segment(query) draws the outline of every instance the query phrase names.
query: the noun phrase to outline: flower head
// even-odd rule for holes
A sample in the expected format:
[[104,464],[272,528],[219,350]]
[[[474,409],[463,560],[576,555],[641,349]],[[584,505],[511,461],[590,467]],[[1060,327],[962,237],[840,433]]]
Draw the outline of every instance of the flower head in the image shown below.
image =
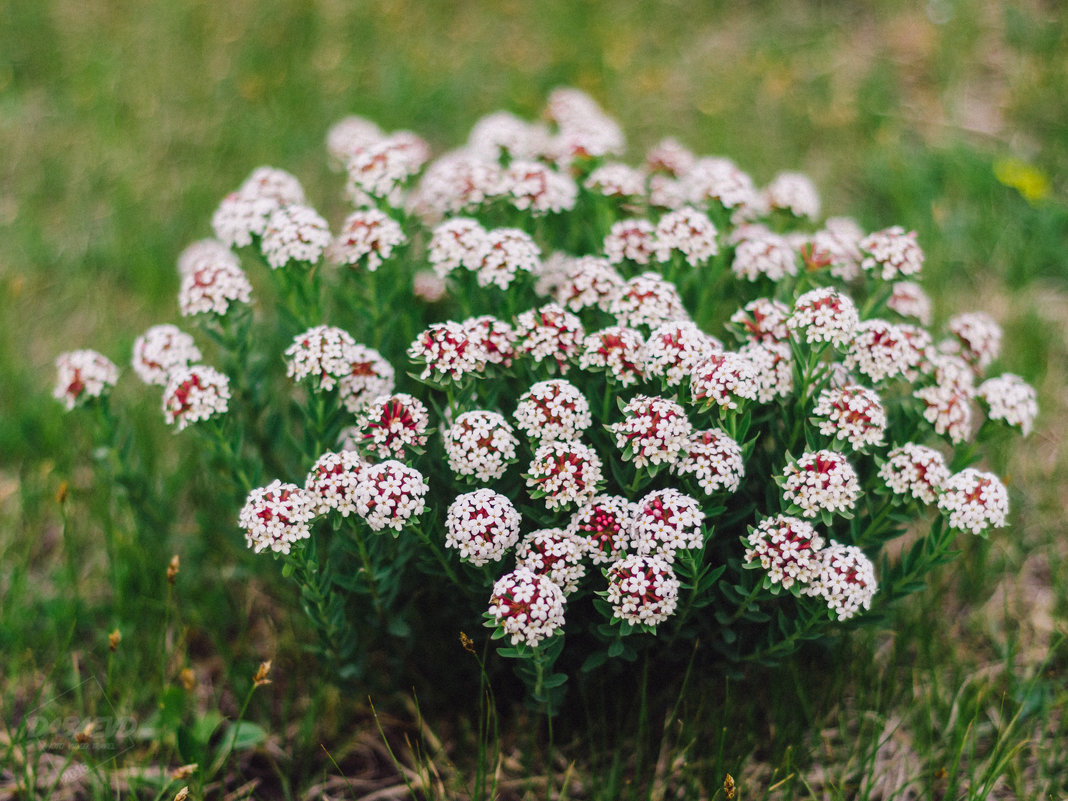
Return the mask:
[[891,450],[878,472],[878,476],[894,494],[906,496],[926,504],[934,503],[950,474],[941,453],[932,448],[912,443],[907,443]]
[[587,308],[595,307],[605,312],[609,312],[613,303],[621,296],[625,283],[623,279],[607,259],[591,256],[585,256],[566,260],[555,287],[555,297],[558,303],[576,314]]
[[956,339],[955,345],[961,355],[973,368],[978,375],[984,370],[999,356],[1003,331],[992,318],[984,312],[972,312],[952,316],[948,323],[948,328]]
[[258,553],[268,548],[276,553],[289,554],[292,544],[311,536],[309,525],[316,515],[316,503],[309,493],[295,485],[276,480],[267,486],[251,490],[239,517],[239,525],[245,532],[247,546]]
[[667,137],[654,144],[647,152],[645,158],[645,168],[652,173],[662,173],[676,177],[680,176],[690,170],[696,161],[696,157],[689,149],[673,138]]
[[55,361],[57,379],[53,392],[53,396],[71,410],[80,402],[106,394],[118,381],[119,369],[109,360],[101,354],[93,350],[83,349],[60,354]]
[[797,254],[794,248],[786,238],[771,232],[757,232],[740,240],[736,247],[731,269],[736,276],[754,282],[763,276],[773,281],[779,281],[788,276],[795,276],[797,272]]
[[510,500],[505,496],[487,488],[483,488],[459,495],[449,506],[446,518],[445,546],[458,550],[461,558],[477,566],[500,560],[511,547],[515,545],[519,537],[521,518]]
[[666,398],[638,395],[627,403],[623,410],[625,419],[608,427],[615,437],[616,446],[622,450],[626,460],[632,460],[637,468],[677,462],[692,431],[692,426],[681,406]]
[[345,165],[348,178],[346,190],[351,201],[356,207],[374,207],[376,199],[382,199],[392,207],[402,206],[402,195],[404,184],[419,171],[429,158],[430,152],[427,143],[416,135],[407,131],[398,131],[370,143],[351,156]]
[[759,561],[772,583],[789,590],[794,584],[807,584],[819,574],[821,566],[820,550],[823,546],[823,540],[811,524],[800,519],[784,515],[777,515],[763,520],[750,530],[744,541],[747,547],[744,559],[749,563]]
[[490,315],[484,315],[463,321],[462,325],[472,343],[484,352],[487,363],[507,367],[511,366],[515,355],[516,334],[511,325]]
[[551,510],[583,503],[596,495],[603,480],[601,460],[592,448],[578,441],[548,440],[541,443],[536,449],[526,477],[527,485],[533,497],[542,497],[547,508]]
[[843,281],[853,281],[861,275],[860,263],[862,258],[858,243],[864,236],[863,232],[853,220],[848,218],[831,218],[826,221],[824,228],[814,233],[802,248],[801,254],[808,270],[820,270],[827,269],[830,275]]
[[673,466],[673,472],[679,475],[691,475],[708,496],[718,491],[735,492],[745,472],[741,448],[736,441],[720,429],[711,429],[693,433],[683,447],[683,455]]
[[938,498],[938,507],[948,518],[948,525],[952,528],[982,535],[991,528],[1000,528],[1006,525],[1009,508],[1008,493],[1003,483],[994,474],[980,471],[974,468],[967,468],[945,480]]
[[584,182],[583,186],[590,191],[609,197],[628,199],[642,197],[645,193],[645,176],[641,171],[623,163],[611,162],[602,165],[593,170]]
[[826,548],[819,552],[820,564],[817,576],[803,588],[803,594],[822,597],[831,613],[840,621],[854,617],[862,609],[869,609],[877,588],[873,565],[861,549],[855,546],[840,544],[832,539]]
[[407,208],[428,224],[441,220],[446,215],[472,211],[498,196],[502,190],[501,181],[502,169],[498,163],[484,160],[468,150],[460,150],[445,154],[430,164],[420,179],[416,188],[408,198]]
[[329,128],[326,137],[326,148],[334,168],[343,169],[350,159],[362,150],[384,137],[382,130],[373,122],[362,117],[351,115],[345,117]]
[[536,216],[551,213],[559,213],[572,209],[577,201],[578,188],[575,182],[569,175],[552,169],[538,162],[523,160],[517,160],[509,164],[502,177],[502,192],[516,209],[529,211]]
[[554,439],[569,440],[577,439],[593,422],[588,402],[582,393],[570,382],[560,379],[537,382],[519,398],[514,418],[517,426],[528,438],[542,441]]
[[840,388],[829,388],[820,393],[813,412],[822,435],[847,442],[855,449],[862,450],[871,446],[881,444],[887,423],[886,415],[878,394],[873,390],[859,386],[853,385]]
[[710,202],[716,202],[726,209],[732,209],[752,207],[757,204],[757,191],[750,177],[736,166],[730,159],[719,157],[705,157],[699,159],[681,177],[683,191],[689,202],[696,204],[706,204]]
[[674,251],[680,253],[689,265],[696,267],[718,254],[717,229],[706,214],[692,207],[685,207],[666,214],[660,218],[655,231],[656,259],[662,263],[670,260]]
[[965,388],[949,383],[937,383],[917,390],[912,394],[923,403],[923,418],[931,424],[937,434],[947,437],[952,443],[957,444],[964,441],[970,436],[972,428],[973,411],[971,403],[973,395],[971,388]]
[[629,556],[611,565],[606,572],[608,583],[606,598],[612,609],[615,618],[633,625],[655,627],[669,619],[677,607],[680,584],[669,561],[655,554]]
[[692,497],[675,489],[669,488],[648,493],[635,506],[631,535],[635,550],[638,554],[645,555],[653,554],[664,558],[669,564],[673,562],[677,551],[701,548],[704,542],[702,527],[704,515],[700,502]]
[[787,326],[791,333],[799,337],[809,344],[828,342],[839,348],[849,344],[859,323],[858,312],[852,300],[846,295],[831,288],[818,288],[805,293],[796,300],[793,311],[787,321]]
[[352,375],[352,358],[356,343],[348,333],[339,328],[321,325],[312,328],[296,336],[284,354],[287,367],[287,376],[298,382],[309,378],[314,389],[328,392],[335,388],[340,380]]
[[472,476],[480,481],[491,481],[503,476],[508,466],[515,461],[518,442],[512,428],[501,414],[492,411],[474,410],[459,415],[443,435],[444,447],[450,470],[459,476]]
[[179,431],[196,422],[227,413],[230,396],[229,377],[206,365],[194,365],[188,367],[171,370],[163,395],[162,402],[166,423],[176,424]]
[[642,362],[642,350],[644,343],[640,333],[632,329],[619,326],[613,326],[590,334],[584,339],[582,351],[579,357],[579,367],[584,370],[595,369],[602,369],[615,381],[624,387],[636,383],[644,378],[644,370]]
[[512,645],[522,644],[536,648],[542,641],[558,632],[564,625],[564,613],[565,597],[559,586],[545,576],[537,574],[528,568],[520,566],[495,582],[489,605],[488,614],[499,631],[509,638]]
[[626,219],[614,223],[605,238],[603,248],[605,256],[611,264],[618,264],[627,261],[640,265],[648,265],[656,252],[656,230],[652,223],[644,219]]
[[916,241],[916,232],[906,233],[902,227],[894,226],[871,234],[860,241],[859,246],[864,256],[860,266],[866,271],[877,271],[880,278],[886,282],[920,274],[925,256]]
[[787,320],[790,315],[790,309],[780,301],[769,298],[759,298],[748,303],[730,316],[730,326],[742,340],[760,342],[786,342],[789,335]]
[[691,397],[695,404],[706,406],[716,405],[722,410],[734,410],[739,408],[743,401],[756,399],[759,387],[758,378],[755,366],[750,359],[738,353],[727,351],[722,351],[714,354],[694,368],[690,376]]
[[425,496],[429,488],[422,474],[417,470],[394,460],[389,460],[366,468],[363,480],[355,487],[354,498],[357,512],[373,530],[380,531],[388,527],[399,531],[411,520],[421,515],[425,508]]
[[545,154],[549,145],[549,133],[543,125],[533,124],[505,111],[499,111],[487,115],[478,120],[472,128],[468,136],[467,145],[471,152],[488,161],[497,162],[503,153],[513,159],[530,160]]
[[678,386],[700,364],[722,349],[721,342],[705,333],[692,321],[680,320],[667,322],[655,327],[645,342],[639,355],[639,362],[649,378],[659,378],[669,386]]
[[359,447],[374,459],[403,459],[409,450],[420,451],[426,444],[429,415],[425,406],[419,399],[407,394],[400,393],[380,396],[369,401],[357,415],[356,425],[360,432]]
[[1030,434],[1034,421],[1038,414],[1037,394],[1034,388],[1018,375],[1006,373],[1000,376],[986,380],[977,387],[976,395],[987,404],[989,419],[1005,421],[1009,425],[1019,427],[1024,435]]
[[370,272],[376,271],[381,264],[390,257],[395,249],[407,241],[399,223],[391,217],[376,209],[357,210],[348,216],[344,222],[340,233],[330,246],[329,255],[333,262],[352,267],[363,265]]
[[423,368],[420,378],[424,380],[431,378],[437,382],[448,379],[459,380],[473,373],[484,371],[487,361],[486,351],[470,337],[470,332],[460,323],[453,321],[432,324],[413,341],[407,352],[410,358],[418,364],[422,362]]
[[798,460],[789,462],[784,470],[783,495],[787,503],[797,507],[804,518],[815,518],[823,512],[847,513],[852,509],[861,494],[861,490],[857,474],[844,455],[829,449],[813,452],[805,452]]
[[586,571],[583,559],[585,552],[585,542],[567,530],[555,528],[532,531],[522,539],[516,549],[516,558],[517,566],[525,567],[541,575],[545,575],[561,588],[565,596],[575,592]]
[[211,224],[216,237],[229,247],[242,247],[250,245],[255,237],[261,237],[266,229],[268,219],[282,205],[276,198],[261,196],[245,192],[237,191],[226,196],[213,214]]
[[566,311],[556,303],[549,303],[537,309],[525,311],[518,316],[515,326],[517,341],[517,352],[528,355],[537,363],[551,359],[563,371],[567,370],[570,362],[579,352],[584,334],[581,322],[578,317]]
[[611,313],[616,317],[618,324],[632,328],[642,328],[653,329],[664,323],[688,319],[688,315],[675,286],[656,273],[646,272],[629,280],[611,306]]
[[184,316],[211,313],[224,316],[232,303],[248,303],[251,297],[252,287],[235,254],[220,243],[215,247],[199,247],[200,243],[196,243],[185,251],[179,261],[181,280],[178,298],[180,312]]
[[464,217],[456,217],[441,223],[433,229],[428,249],[428,259],[437,274],[443,277],[455,270],[463,268],[473,272],[479,269],[489,247],[486,231],[476,220]]
[[932,303],[930,298],[917,283],[910,281],[896,281],[892,286],[892,292],[887,301],[887,306],[890,310],[903,317],[913,318],[925,326],[930,324],[932,313]]
[[132,366],[145,384],[165,386],[170,372],[177,367],[184,367],[200,361],[202,356],[194,341],[192,336],[169,324],[165,324],[152,327],[134,341]]
[[820,210],[820,200],[815,185],[806,175],[795,172],[780,172],[764,190],[763,195],[764,205],[771,209],[784,210],[798,218],[818,219]]
[[485,237],[481,261],[476,269],[476,277],[479,285],[483,287],[493,285],[506,290],[514,280],[518,272],[537,273],[540,268],[540,250],[529,235],[520,229],[510,228],[500,228],[489,231]]
[[293,262],[311,264],[317,263],[331,243],[332,239],[327,222],[313,209],[308,206],[293,204],[279,207],[268,218],[260,243],[261,253],[272,269],[279,269]]
[[585,542],[585,549],[594,564],[601,564],[615,561],[623,557],[631,546],[630,535],[634,513],[633,505],[623,497],[617,496],[600,495],[583,504],[574,514],[569,525],[569,530]]
[[756,400],[760,403],[770,403],[776,399],[790,395],[794,388],[793,354],[788,342],[750,342],[739,349],[738,354],[751,362],[756,372]]
[[315,515],[327,514],[331,509],[337,510],[343,517],[347,517],[356,510],[354,496],[356,488],[363,479],[369,464],[353,450],[344,450],[339,452],[326,452],[316,461],[305,480],[305,491],[313,498]]
[[858,324],[846,355],[845,364],[849,370],[861,373],[877,384],[896,378],[917,368],[924,357],[923,352],[917,350],[918,340],[910,339],[902,328],[880,319],[869,319]]

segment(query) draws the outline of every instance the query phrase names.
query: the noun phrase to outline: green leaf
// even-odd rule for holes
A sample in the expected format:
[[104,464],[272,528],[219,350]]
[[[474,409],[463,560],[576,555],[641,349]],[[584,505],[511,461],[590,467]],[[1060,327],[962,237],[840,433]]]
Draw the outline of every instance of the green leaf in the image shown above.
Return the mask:
[[267,734],[262,727],[252,721],[241,721],[227,726],[216,751],[216,760],[223,756],[230,747],[231,741],[233,742],[233,751],[239,751],[248,750],[261,744],[266,740]]

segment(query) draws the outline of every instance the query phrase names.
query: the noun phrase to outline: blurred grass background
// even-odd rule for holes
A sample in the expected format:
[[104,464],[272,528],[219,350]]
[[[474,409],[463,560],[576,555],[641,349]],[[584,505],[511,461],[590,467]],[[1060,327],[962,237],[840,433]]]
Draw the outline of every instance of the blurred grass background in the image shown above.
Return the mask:
[[[49,396],[57,352],[91,346],[125,366],[133,339],[151,324],[177,320],[175,259],[187,243],[210,234],[209,216],[221,198],[261,163],[284,168],[302,180],[311,201],[336,225],[343,211],[339,180],[327,170],[322,140],[329,125],[350,112],[425,136],[438,152],[461,143],[478,116],[501,108],[534,118],[553,87],[572,84],[587,91],[625,127],[631,162],[662,136],[673,135],[698,153],[728,155],[762,184],[784,168],[806,171],[822,190],[825,214],[854,216],[868,231],[898,223],[917,231],[928,258],[925,279],[942,315],[979,308],[992,312],[1006,328],[1007,365],[1039,386],[1044,416],[1028,444],[998,466],[1013,482],[1015,524],[962,573],[951,612],[930,597],[910,610],[901,626],[922,639],[932,615],[955,614],[954,645],[930,660],[952,659],[950,684],[991,659],[1014,662],[1016,651],[993,652],[1007,641],[1031,649],[1018,674],[1030,680],[1068,618],[1068,577],[1063,518],[1067,471],[1063,452],[1068,314],[1068,16],[1059,2],[961,0],[860,4],[841,1],[656,3],[577,0],[429,3],[412,0],[177,2],[173,0],[0,0],[0,560],[0,651],[11,659],[0,693],[18,693],[20,669],[63,659],[73,631],[92,639],[78,645],[103,664],[109,620],[106,586],[95,615],[74,622],[53,604],[64,595],[55,493],[61,479],[80,476],[87,459],[70,445],[85,443]],[[264,611],[257,589],[213,588],[229,567],[203,553],[186,568],[206,600],[185,605],[187,620],[204,622],[223,612]],[[256,623],[231,641],[221,635],[210,648],[224,648],[217,686],[242,685],[260,654]],[[1037,702],[1046,712],[1068,697],[1061,673],[1053,673],[1050,695]],[[154,400],[137,409],[148,436],[161,437]],[[87,581],[103,572],[85,540]],[[976,612],[1000,600],[1003,614],[990,619]],[[1052,667],[1066,668],[1063,651]]]

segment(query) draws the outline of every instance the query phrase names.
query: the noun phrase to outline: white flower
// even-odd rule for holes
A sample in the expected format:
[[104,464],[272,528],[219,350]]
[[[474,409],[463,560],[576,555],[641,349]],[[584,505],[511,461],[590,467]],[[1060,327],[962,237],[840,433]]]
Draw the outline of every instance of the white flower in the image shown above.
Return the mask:
[[376,124],[362,117],[351,115],[345,117],[329,128],[326,137],[326,147],[333,168],[343,169],[350,159],[365,148],[384,138],[384,134]]
[[960,354],[979,374],[999,356],[1002,338],[1002,330],[990,316],[982,312],[972,312],[952,316],[948,322],[948,328],[956,338]]
[[489,162],[498,162],[503,152],[513,159],[526,160],[536,159],[547,152],[549,145],[549,132],[544,126],[532,124],[506,111],[498,111],[485,116],[477,121],[468,135],[467,146],[472,153]]
[[489,604],[488,612],[498,629],[508,636],[512,645],[524,644],[535,648],[545,639],[557,633],[564,625],[564,611],[565,597],[560,588],[547,577],[539,575],[525,567],[518,567],[513,571],[503,576],[495,583]]
[[774,281],[779,281],[788,276],[797,276],[797,252],[787,239],[771,232],[756,232],[738,242],[730,269],[736,276],[755,283],[762,276]]
[[474,410],[459,415],[443,435],[443,443],[450,470],[460,476],[472,476],[481,481],[491,481],[503,476],[509,464],[515,461],[518,442],[511,427],[500,413],[483,410]]
[[171,371],[163,395],[162,402],[166,423],[176,424],[179,431],[193,423],[226,413],[231,396],[228,377],[214,369],[204,365],[196,365],[185,368],[177,368]]
[[670,488],[650,492],[635,505],[631,535],[635,550],[640,555],[657,555],[672,564],[677,551],[701,548],[704,542],[702,527],[704,515],[700,502],[692,497],[675,489]]
[[819,552],[820,564],[818,575],[802,590],[805,595],[822,597],[839,621],[854,617],[862,609],[869,609],[877,588],[873,565],[859,547],[840,544],[832,539],[826,548]]
[[93,350],[83,349],[60,354],[55,361],[57,379],[53,392],[53,396],[71,410],[81,401],[102,396],[118,382],[119,370],[113,363],[101,354]]
[[719,157],[706,157],[698,159],[681,177],[684,195],[692,204],[705,204],[711,201],[716,201],[726,209],[746,208],[755,206],[758,200],[756,189],[750,177],[739,169],[730,159]]
[[267,221],[260,243],[261,252],[272,269],[279,269],[292,262],[312,264],[317,263],[332,240],[327,222],[313,209],[306,206],[293,204],[280,207],[271,214]]
[[606,598],[613,610],[613,617],[631,624],[655,627],[669,619],[677,607],[680,584],[670,563],[661,556],[647,554],[629,556],[615,563],[607,570],[608,586]]
[[284,353],[287,367],[287,376],[298,382],[310,377],[313,388],[323,391],[333,390],[340,380],[352,375],[352,361],[356,343],[348,333],[339,328],[321,325],[314,327],[295,337],[293,343]]
[[948,518],[948,525],[954,529],[969,531],[980,536],[991,528],[1000,528],[1006,525],[1009,508],[1009,500],[1006,488],[994,474],[980,471],[974,468],[967,468],[945,480],[938,498],[938,507]]
[[268,219],[281,205],[277,199],[245,193],[239,191],[226,195],[213,215],[211,223],[216,237],[226,245],[232,247],[242,247],[250,245],[255,237],[262,236],[266,228]]
[[763,520],[755,527],[751,527],[745,541],[747,548],[744,559],[748,563],[759,561],[773,583],[789,590],[795,583],[806,584],[819,575],[822,564],[819,552],[824,543],[812,525],[800,519],[784,515],[777,515]]
[[517,160],[509,164],[502,177],[502,194],[508,197],[513,206],[520,210],[529,210],[534,216],[571,210],[575,205],[578,193],[578,187],[570,176],[533,161]]
[[717,491],[735,492],[738,488],[745,472],[741,449],[737,442],[720,429],[712,429],[693,433],[683,447],[683,455],[671,468],[676,475],[693,475],[699,485],[706,494],[710,495]]
[[486,232],[476,220],[457,216],[438,225],[433,229],[428,250],[428,259],[437,274],[444,277],[454,270],[462,268],[472,271],[479,270],[489,246]]
[[718,253],[717,231],[714,225],[705,213],[691,207],[686,207],[668,213],[661,217],[656,227],[655,234],[656,259],[662,263],[671,260],[673,250],[679,252],[691,266],[695,267],[706,262]]
[[579,353],[584,335],[582,325],[578,317],[565,310],[556,303],[549,303],[537,309],[525,311],[518,316],[515,326],[517,345],[517,352],[531,356],[537,364],[552,358],[561,371],[566,372],[570,361]]
[[390,258],[395,248],[406,243],[407,239],[397,221],[377,209],[358,210],[347,217],[338,236],[332,243],[329,254],[332,262],[352,266],[364,265],[368,271],[373,272],[386,260]]
[[878,395],[874,390],[855,385],[841,388],[829,388],[822,391],[817,399],[813,414],[817,421],[820,433],[838,440],[844,440],[859,451],[874,445],[881,444],[887,423],[886,414]]
[[929,447],[912,443],[907,443],[891,450],[879,470],[878,476],[894,494],[910,497],[927,504],[934,503],[950,474],[941,453]]
[[1019,427],[1024,435],[1029,435],[1038,412],[1037,394],[1034,388],[1018,375],[1006,373],[1000,376],[986,380],[977,389],[977,395],[988,405],[988,417],[993,420],[1004,420],[1007,424]]
[[901,328],[880,319],[869,319],[858,324],[846,355],[845,364],[849,370],[861,373],[877,384],[896,378],[919,366],[918,361],[922,358]]
[[839,348],[843,347],[850,342],[859,323],[859,316],[853,301],[846,295],[831,288],[818,288],[805,293],[796,300],[793,311],[787,321],[787,327],[791,332],[810,344],[828,342]]
[[883,281],[890,281],[920,274],[925,256],[917,243],[915,231],[906,233],[902,227],[895,226],[871,234],[860,241],[859,248],[865,256],[861,263],[862,268],[869,271],[876,270]]
[[345,347],[345,358],[348,363],[348,370],[338,381],[339,396],[348,411],[356,413],[370,400],[376,397],[389,394],[393,391],[395,382],[395,370],[376,350],[360,344],[353,344]]
[[314,500],[316,515],[326,514],[332,509],[337,510],[343,517],[347,517],[356,510],[354,495],[356,487],[363,480],[365,471],[370,465],[353,450],[343,450],[339,452],[326,452],[316,461],[305,480],[305,491],[311,495]]
[[180,312],[184,316],[210,313],[225,315],[233,302],[248,303],[251,297],[252,286],[239,264],[237,257],[228,249],[208,254],[206,250],[188,261],[180,260],[181,280],[178,298]]
[[403,201],[402,194],[404,184],[421,169],[430,156],[429,148],[425,141],[411,132],[399,131],[368,144],[351,156],[346,165],[348,180],[346,190],[350,200],[357,207],[374,207],[376,199],[381,199],[394,208],[400,207]]
[[505,495],[484,488],[460,495],[449,505],[446,518],[445,546],[457,550],[461,558],[477,566],[500,560],[519,539],[521,518],[511,502]]
[[925,326],[930,324],[932,313],[932,303],[930,298],[917,283],[910,281],[896,281],[892,286],[892,292],[887,301],[887,307],[900,316],[915,319]]
[[619,264],[626,260],[639,265],[649,264],[656,250],[655,226],[646,219],[630,219],[614,222],[604,240],[603,249],[606,257],[611,264]]
[[540,250],[529,235],[520,229],[508,228],[497,228],[486,233],[481,261],[476,269],[477,283],[482,287],[494,285],[502,289],[507,289],[520,271],[536,274],[540,269]]
[[418,364],[422,362],[423,368],[420,378],[424,380],[433,377],[437,382],[446,379],[458,380],[473,373],[482,372],[487,364],[487,352],[476,342],[471,339],[469,331],[460,323],[453,321],[433,324],[420,334],[407,350],[409,357]]
[[354,498],[357,512],[373,530],[380,531],[388,527],[399,531],[413,519],[422,514],[425,508],[425,496],[429,488],[422,474],[417,470],[394,460],[389,460],[366,468],[363,480],[355,487]]
[[814,220],[819,217],[820,201],[815,185],[806,175],[795,172],[781,172],[775,176],[771,183],[765,188],[763,194],[765,206],[771,209],[779,209],[787,211],[797,217],[802,217]]
[[722,350],[722,345],[718,340],[702,331],[691,320],[665,322],[653,329],[643,346],[639,358],[647,376],[660,378],[669,386],[676,386],[691,374],[696,367],[717,352]]
[[289,554],[292,544],[310,537],[309,523],[316,517],[315,502],[309,493],[295,485],[276,480],[267,486],[251,490],[239,516],[239,526],[245,530],[247,546],[257,554],[268,548],[276,553]]
[[591,256],[585,256],[574,258],[569,258],[562,262],[561,269],[557,275],[554,293],[557,302],[572,312],[577,313],[587,308],[595,307],[605,312],[609,312],[613,304],[622,293],[625,282],[607,259]]
[[692,426],[681,406],[666,398],[638,395],[628,402],[623,409],[625,419],[609,426],[618,448],[623,452],[625,460],[632,460],[637,468],[667,464],[673,464],[679,460],[692,430]]
[[592,417],[587,400],[575,386],[566,380],[554,379],[536,383],[519,398],[514,417],[517,426],[528,438],[540,441],[555,439],[568,440],[576,439],[592,424]]
[[601,165],[592,171],[584,183],[584,187],[589,190],[609,197],[626,198],[637,198],[643,196],[645,192],[645,176],[641,171],[622,163],[613,162]]
[[623,497],[617,496],[600,495],[587,502],[575,512],[568,527],[571,532],[585,542],[586,551],[594,564],[602,564],[623,558],[631,545],[630,534],[632,526],[634,509],[632,504]]
[[546,507],[551,510],[585,502],[596,495],[603,480],[601,460],[592,448],[578,441],[548,440],[540,444],[536,449],[526,477],[526,483],[532,494],[543,498]]
[[829,449],[813,452],[806,452],[795,462],[788,463],[784,471],[783,495],[787,503],[798,507],[805,518],[815,518],[823,511],[845,513],[851,510],[860,496],[861,490],[857,474],[844,455]]
[[192,336],[169,324],[165,324],[152,327],[135,340],[133,348],[132,366],[145,384],[165,386],[171,371],[178,367],[185,367],[202,359],[202,355],[196,346]]
[[428,411],[422,402],[409,394],[399,393],[380,396],[368,402],[357,415],[355,424],[359,431],[358,447],[374,459],[401,459],[410,451],[421,451],[427,440]]
[[617,326],[613,326],[593,333],[586,336],[579,359],[579,367],[584,370],[595,369],[602,369],[613,379],[624,387],[636,383],[644,378],[644,370],[642,362],[642,350],[644,343],[640,333],[632,329]]
[[621,293],[612,304],[610,311],[616,317],[618,324],[626,327],[654,329],[664,323],[689,319],[675,285],[653,272],[646,272],[628,280]]
[[516,334],[511,325],[490,315],[483,315],[463,321],[462,325],[470,341],[479,349],[484,351],[487,364],[500,365],[506,367],[510,367],[515,356]]
[[714,354],[694,368],[690,376],[690,386],[692,402],[704,406],[716,405],[723,410],[734,410],[739,408],[742,401],[756,399],[760,385],[755,365],[748,357],[726,350]]
[[770,403],[776,399],[788,396],[793,392],[794,382],[793,356],[790,345],[786,342],[750,342],[739,349],[738,354],[751,362],[756,373],[756,400],[760,403]]

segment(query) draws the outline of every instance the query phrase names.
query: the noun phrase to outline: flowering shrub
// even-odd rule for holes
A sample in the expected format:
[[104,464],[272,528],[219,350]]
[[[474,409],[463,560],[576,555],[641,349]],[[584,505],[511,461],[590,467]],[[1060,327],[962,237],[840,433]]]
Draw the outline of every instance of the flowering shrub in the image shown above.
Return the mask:
[[[483,619],[540,702],[554,702],[567,675],[596,670],[604,661],[700,639],[718,659],[772,661],[843,626],[869,622],[951,556],[954,539],[1007,525],[1008,495],[998,476],[972,466],[987,435],[998,426],[1029,433],[1038,410],[1033,389],[1013,373],[996,374],[1002,332],[981,312],[950,317],[942,331],[927,328],[937,306],[921,287],[924,254],[914,234],[893,226],[868,234],[845,217],[819,222],[820,200],[811,180],[783,171],[762,190],[727,158],[698,157],[671,139],[657,144],[638,167],[622,164],[623,132],[586,95],[562,89],[550,96],[544,125],[497,113],[477,123],[466,146],[433,160],[427,144],[410,132],[384,133],[367,121],[348,117],[326,137],[332,162],[347,172],[344,193],[354,207],[333,236],[292,174],[261,167],[222,201],[212,220],[216,239],[195,242],[179,257],[179,312],[212,348],[171,324],[156,326],[137,339],[131,364],[146,384],[161,387],[165,422],[210,444],[215,466],[247,499],[235,520],[253,551],[271,554],[298,585],[325,658],[340,678],[360,677],[386,641],[454,637]],[[82,350],[59,356],[55,396],[69,408],[100,403],[118,379],[118,368],[98,353]],[[886,545],[908,533],[912,543],[889,555]]]

